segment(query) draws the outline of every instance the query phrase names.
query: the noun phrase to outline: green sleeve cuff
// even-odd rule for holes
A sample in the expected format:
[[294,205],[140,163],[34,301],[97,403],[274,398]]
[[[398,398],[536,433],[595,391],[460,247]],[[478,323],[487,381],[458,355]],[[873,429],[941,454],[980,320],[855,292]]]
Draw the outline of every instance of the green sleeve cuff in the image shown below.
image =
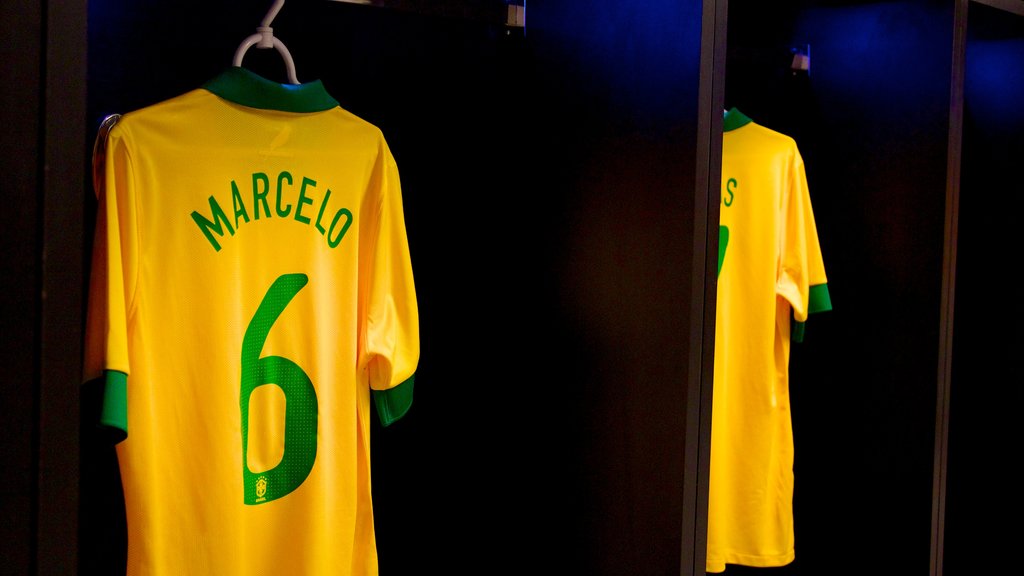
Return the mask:
[[[832,310],[832,306],[827,284],[813,285],[809,289],[808,314],[828,311]],[[801,343],[804,341],[806,329],[806,322],[799,322],[794,320],[792,324],[791,338],[792,342]]]
[[797,343],[802,343],[804,340],[806,328],[805,322],[800,322],[793,320],[791,328],[791,341]]
[[832,310],[830,295],[827,284],[812,285],[809,290],[808,313],[810,314]]
[[99,423],[109,429],[113,434],[116,443],[127,438],[127,374],[119,371],[106,370],[102,404]]
[[390,389],[381,391],[377,390],[371,390],[380,421],[383,426],[388,426],[403,417],[408,411],[412,404],[413,398],[414,379],[415,374],[400,384]]

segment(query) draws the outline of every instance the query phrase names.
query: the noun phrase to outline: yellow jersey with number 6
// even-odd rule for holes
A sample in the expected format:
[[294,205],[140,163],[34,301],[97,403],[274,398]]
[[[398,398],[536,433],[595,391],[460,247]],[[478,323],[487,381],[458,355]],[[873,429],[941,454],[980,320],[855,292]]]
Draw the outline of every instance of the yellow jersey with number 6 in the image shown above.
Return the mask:
[[196,90],[122,116],[108,133],[97,191],[98,207],[88,309],[85,379],[106,379],[102,423],[121,434],[117,449],[127,513],[129,575],[376,575],[377,563],[370,485],[370,420],[373,405],[385,426],[403,415],[411,404],[414,373],[419,359],[418,315],[398,170],[381,130],[339,107],[320,82],[293,86],[277,84],[236,66]]

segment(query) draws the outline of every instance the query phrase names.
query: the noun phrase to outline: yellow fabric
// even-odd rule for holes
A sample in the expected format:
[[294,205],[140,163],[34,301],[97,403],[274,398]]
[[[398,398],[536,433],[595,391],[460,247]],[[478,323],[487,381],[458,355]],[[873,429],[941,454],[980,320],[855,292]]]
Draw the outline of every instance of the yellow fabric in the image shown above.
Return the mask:
[[[127,373],[127,439],[117,445],[127,512],[129,575],[377,575],[370,477],[370,390],[389,390],[413,377],[419,357],[418,316],[397,167],[380,130],[337,106],[323,111],[300,112],[242,106],[201,88],[123,116],[109,134],[99,201],[89,305],[85,379],[96,378],[111,370]],[[311,444],[316,453],[308,472],[295,456]],[[289,97],[291,88],[252,78],[271,93]],[[253,474],[253,493],[248,495],[242,472]],[[290,430],[305,448],[283,442]],[[221,227],[219,232],[201,225],[203,218]],[[215,205],[226,218],[217,220]]]
[[752,122],[724,133],[721,221],[724,250],[718,281],[710,473],[707,572],[723,572],[729,563],[766,568],[788,564],[795,556],[792,510],[794,456],[788,380],[791,320],[806,321],[810,287],[827,284],[801,156],[793,139]]

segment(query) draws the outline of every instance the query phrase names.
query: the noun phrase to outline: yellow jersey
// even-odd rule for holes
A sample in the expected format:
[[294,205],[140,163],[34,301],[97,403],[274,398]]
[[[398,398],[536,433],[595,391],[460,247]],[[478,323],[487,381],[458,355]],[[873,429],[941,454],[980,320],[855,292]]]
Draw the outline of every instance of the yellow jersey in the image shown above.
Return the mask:
[[793,138],[756,124],[734,108],[724,118],[719,257],[710,469],[707,572],[724,572],[727,563],[767,568],[789,564],[795,557],[792,510],[794,449],[789,396],[788,368],[791,340],[800,340],[807,314],[832,309],[801,155]]
[[373,405],[386,426],[409,409],[419,353],[418,314],[398,170],[381,130],[341,108],[319,81],[295,86],[278,84],[235,66],[200,88],[122,116],[109,132],[97,185],[98,208],[90,282],[84,378],[106,378],[102,423],[121,433],[117,449],[127,515],[129,575],[377,575],[370,475],[370,419]]

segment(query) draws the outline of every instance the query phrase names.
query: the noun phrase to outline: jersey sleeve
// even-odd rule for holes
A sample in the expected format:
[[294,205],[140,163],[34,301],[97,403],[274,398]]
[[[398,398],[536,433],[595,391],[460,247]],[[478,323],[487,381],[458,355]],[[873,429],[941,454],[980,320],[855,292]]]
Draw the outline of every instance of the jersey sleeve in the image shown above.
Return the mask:
[[377,191],[376,225],[361,261],[365,263],[363,289],[366,310],[360,339],[363,344],[359,361],[361,366],[368,371],[371,390],[381,423],[386,426],[405,415],[412,403],[414,377],[419,357],[418,313],[398,169],[386,142],[382,139],[370,186]]
[[128,316],[135,285],[137,262],[137,219],[130,157],[119,127],[115,126],[107,136],[102,159],[94,165],[94,178],[97,206],[88,300],[83,376],[84,382],[97,382],[101,389],[102,400],[98,423],[110,431],[118,441],[127,436],[127,381],[130,371],[128,349]]
[[831,303],[825,270],[809,193],[804,163],[799,150],[794,146],[791,153],[787,190],[783,197],[780,254],[780,270],[776,292],[790,304],[794,323],[792,335],[793,341],[803,341],[804,326],[809,314],[831,310]]

